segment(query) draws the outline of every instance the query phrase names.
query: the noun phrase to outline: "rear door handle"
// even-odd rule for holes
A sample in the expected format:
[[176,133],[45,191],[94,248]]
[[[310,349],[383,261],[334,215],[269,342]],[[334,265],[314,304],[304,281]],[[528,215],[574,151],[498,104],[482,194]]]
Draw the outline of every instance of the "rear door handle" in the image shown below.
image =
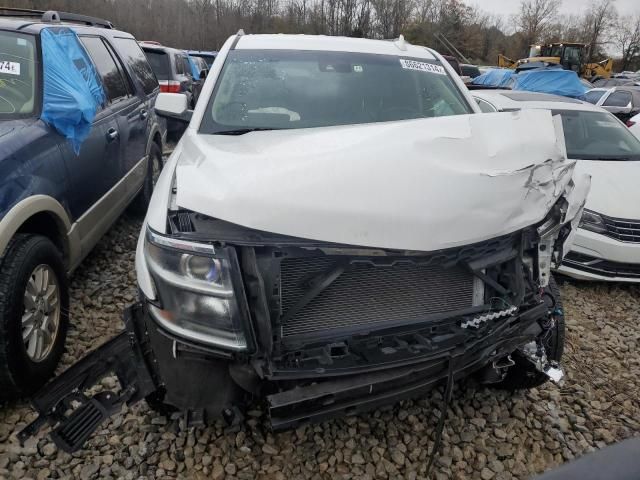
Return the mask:
[[146,120],[148,117],[148,112],[146,110],[142,110],[140,114],[140,116],[142,120]]
[[116,140],[119,136],[119,135],[118,131],[114,128],[109,128],[106,135],[107,141],[111,142]]

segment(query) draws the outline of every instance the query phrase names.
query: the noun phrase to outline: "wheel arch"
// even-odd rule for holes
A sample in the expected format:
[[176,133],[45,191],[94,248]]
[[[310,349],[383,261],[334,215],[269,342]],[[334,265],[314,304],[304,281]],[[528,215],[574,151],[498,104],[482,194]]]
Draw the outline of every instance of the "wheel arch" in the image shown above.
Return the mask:
[[50,239],[60,250],[67,269],[74,263],[74,259],[79,253],[79,245],[75,245],[69,234],[72,225],[69,216],[61,204],[55,199],[46,195],[35,195],[25,199],[14,205],[0,221],[0,257],[2,257],[11,239],[18,233],[30,233],[42,235]]

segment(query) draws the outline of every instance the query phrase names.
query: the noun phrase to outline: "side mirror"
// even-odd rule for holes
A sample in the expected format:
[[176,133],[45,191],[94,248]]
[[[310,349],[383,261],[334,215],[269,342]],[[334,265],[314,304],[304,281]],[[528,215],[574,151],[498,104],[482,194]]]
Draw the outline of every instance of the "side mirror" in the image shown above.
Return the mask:
[[200,71],[199,75],[201,80],[207,79],[206,78],[207,76],[209,71],[208,69],[204,69]]
[[186,95],[181,93],[159,93],[156,99],[155,106],[155,112],[160,116],[178,120],[186,123],[190,122],[193,112],[194,111],[188,109],[188,99]]

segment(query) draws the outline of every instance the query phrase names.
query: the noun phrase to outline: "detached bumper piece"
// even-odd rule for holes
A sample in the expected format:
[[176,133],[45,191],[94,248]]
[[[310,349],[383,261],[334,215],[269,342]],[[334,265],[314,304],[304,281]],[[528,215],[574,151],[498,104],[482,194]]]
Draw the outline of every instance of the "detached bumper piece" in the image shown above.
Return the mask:
[[[118,412],[125,403],[132,405],[157,389],[147,368],[141,348],[138,343],[127,311],[125,315],[126,330],[96,349],[44,386],[30,401],[39,414],[38,418],[22,430],[17,436],[21,443],[38,432],[47,422],[52,428],[51,437],[57,446],[63,450],[70,453],[79,449],[100,424],[112,415]],[[86,392],[99,383],[101,379],[110,374],[115,374],[120,384],[120,391],[103,391],[89,397]]]

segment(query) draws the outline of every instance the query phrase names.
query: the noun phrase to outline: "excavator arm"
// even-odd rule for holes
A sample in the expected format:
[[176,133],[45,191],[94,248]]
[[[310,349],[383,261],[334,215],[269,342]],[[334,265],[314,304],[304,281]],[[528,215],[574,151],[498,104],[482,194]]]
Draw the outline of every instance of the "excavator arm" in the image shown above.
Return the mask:
[[584,65],[583,72],[583,77],[589,79],[596,77],[606,78],[610,78],[613,68],[613,61],[610,57],[600,62],[594,63],[589,63]]
[[502,54],[498,54],[498,66],[501,68],[506,68],[515,69],[517,66],[517,62],[509,58]]

